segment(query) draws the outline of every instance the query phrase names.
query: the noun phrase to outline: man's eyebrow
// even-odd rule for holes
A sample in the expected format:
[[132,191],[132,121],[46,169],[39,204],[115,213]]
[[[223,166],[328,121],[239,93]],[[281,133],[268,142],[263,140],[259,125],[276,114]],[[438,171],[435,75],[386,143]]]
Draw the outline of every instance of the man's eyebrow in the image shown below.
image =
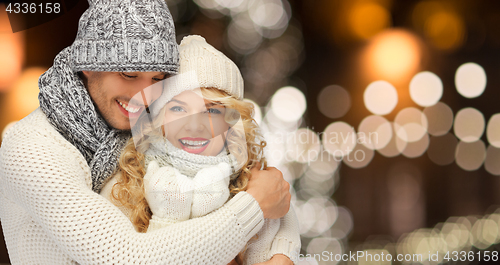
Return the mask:
[[182,101],[175,99],[173,99],[166,104],[168,104],[175,101],[176,102],[183,105],[186,105],[186,103]]

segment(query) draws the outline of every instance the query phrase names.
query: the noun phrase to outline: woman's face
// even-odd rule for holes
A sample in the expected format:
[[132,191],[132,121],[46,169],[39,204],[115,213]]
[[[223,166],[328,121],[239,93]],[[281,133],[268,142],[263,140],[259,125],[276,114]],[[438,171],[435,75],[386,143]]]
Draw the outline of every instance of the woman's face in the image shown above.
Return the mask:
[[185,91],[175,97],[165,105],[166,109],[164,123],[164,129],[167,139],[176,147],[190,153],[208,156],[216,156],[223,148],[226,135],[229,127],[224,118],[225,114],[225,110],[224,106],[203,99],[199,94],[192,91]]

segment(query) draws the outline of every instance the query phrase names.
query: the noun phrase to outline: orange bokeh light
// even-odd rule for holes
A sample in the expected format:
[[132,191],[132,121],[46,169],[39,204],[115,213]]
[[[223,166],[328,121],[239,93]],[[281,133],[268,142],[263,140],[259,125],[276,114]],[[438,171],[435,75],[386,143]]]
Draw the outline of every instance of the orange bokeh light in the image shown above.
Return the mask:
[[438,12],[429,17],[430,18],[426,21],[424,30],[425,34],[430,40],[431,43],[437,48],[444,50],[453,50],[459,47],[463,44],[465,35],[465,27],[464,23],[460,17],[454,13],[450,12]]
[[420,66],[422,53],[419,39],[414,35],[409,32],[404,30],[395,29],[393,30],[387,30],[378,35],[373,38],[367,48],[363,57],[362,63],[366,69],[370,80],[375,80],[380,79],[388,81],[394,84],[399,84],[404,80],[408,80],[413,74],[417,72]]
[[8,89],[19,76],[21,72],[24,58],[23,32],[13,33],[11,28],[7,13],[5,10],[5,6],[2,2],[0,5],[0,91]]
[[412,16],[413,25],[419,32],[423,33],[431,44],[435,47],[441,50],[453,51],[463,45],[467,32],[463,19],[460,15],[456,5],[449,1],[421,1],[414,8]]
[[7,113],[11,113],[12,117],[10,117],[10,120],[19,120],[25,117],[39,106],[38,95],[39,91],[38,82],[40,75],[44,73],[48,69],[39,67],[33,67],[25,70],[20,77],[14,84],[11,90],[7,93],[6,103]]
[[376,3],[366,2],[358,3],[353,6],[349,14],[348,18],[348,22],[352,32],[356,37],[363,39],[368,39],[374,36],[382,31],[386,28],[390,26],[391,22],[390,14],[388,10],[382,6]]

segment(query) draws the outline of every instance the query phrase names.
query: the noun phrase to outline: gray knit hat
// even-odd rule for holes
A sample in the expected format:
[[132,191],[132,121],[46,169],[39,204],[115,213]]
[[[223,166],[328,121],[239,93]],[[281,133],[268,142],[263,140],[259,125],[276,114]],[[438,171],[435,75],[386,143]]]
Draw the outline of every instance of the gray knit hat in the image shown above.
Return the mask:
[[177,73],[179,64],[178,46],[176,42],[174,23],[169,10],[164,0],[89,0],[89,7],[80,18],[77,37],[71,47],[71,59],[70,66],[74,72],[85,70],[90,71],[123,72],[148,71],[166,72],[173,74]]

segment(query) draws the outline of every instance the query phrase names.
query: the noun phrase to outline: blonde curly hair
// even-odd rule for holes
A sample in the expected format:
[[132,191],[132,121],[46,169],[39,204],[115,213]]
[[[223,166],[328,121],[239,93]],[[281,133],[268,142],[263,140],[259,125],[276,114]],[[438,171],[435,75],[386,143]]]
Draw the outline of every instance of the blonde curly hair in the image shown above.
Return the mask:
[[[135,125],[139,127],[139,134],[144,136],[134,143],[133,137],[128,141],[119,159],[119,174],[117,181],[112,188],[111,197],[114,204],[129,211],[129,217],[138,232],[146,232],[152,215],[151,211],[145,198],[143,178],[146,172],[145,165],[144,153],[148,148],[151,143],[164,135],[162,123],[165,112],[164,106],[155,119],[151,122]],[[252,117],[254,113],[254,107],[252,103],[237,99],[220,90],[213,88],[201,88],[201,92],[206,100],[223,105],[227,109],[235,111],[226,111],[225,120],[230,126],[239,126],[240,128],[233,128],[232,132],[243,134],[246,144],[246,148],[242,148],[230,149],[231,151],[236,150],[236,152],[248,152],[243,157],[247,157],[246,161],[242,161],[242,166],[237,174],[237,178],[231,181],[229,186],[231,197],[241,191],[246,190],[249,179],[251,175],[251,170],[259,161],[264,168],[268,167],[266,161],[263,155],[263,149],[266,145],[258,126]],[[139,120],[146,120],[148,114],[145,111]],[[235,116],[240,117],[242,122],[235,123]],[[163,130],[157,130],[159,124]],[[231,145],[229,137],[227,145]],[[236,154],[235,157],[242,157]]]

